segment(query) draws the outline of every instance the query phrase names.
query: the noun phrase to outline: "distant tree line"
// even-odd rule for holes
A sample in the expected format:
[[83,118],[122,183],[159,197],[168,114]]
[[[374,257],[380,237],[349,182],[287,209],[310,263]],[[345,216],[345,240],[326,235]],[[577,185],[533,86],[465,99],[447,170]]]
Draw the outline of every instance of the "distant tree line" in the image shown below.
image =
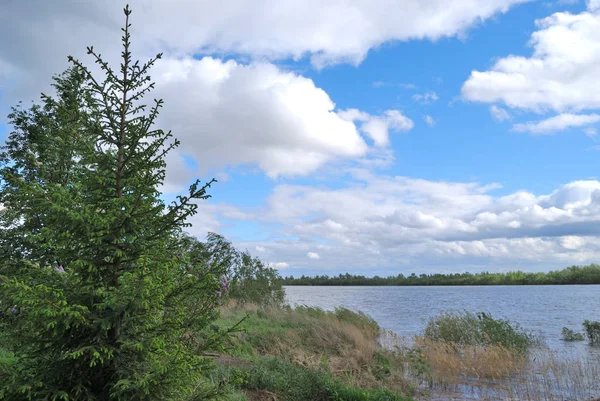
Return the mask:
[[407,276],[400,274],[396,276],[381,277],[377,276],[371,277],[366,277],[362,275],[340,274],[336,276],[319,275],[312,277],[302,276],[298,278],[291,276],[285,277],[283,281],[284,285],[345,286],[441,286],[446,285],[450,286],[465,285],[556,285],[579,284],[600,284],[600,265],[592,264],[586,266],[573,266],[557,271],[530,273],[519,271],[515,271],[504,273],[494,273],[484,272],[480,273],[424,274],[418,275],[414,273]]

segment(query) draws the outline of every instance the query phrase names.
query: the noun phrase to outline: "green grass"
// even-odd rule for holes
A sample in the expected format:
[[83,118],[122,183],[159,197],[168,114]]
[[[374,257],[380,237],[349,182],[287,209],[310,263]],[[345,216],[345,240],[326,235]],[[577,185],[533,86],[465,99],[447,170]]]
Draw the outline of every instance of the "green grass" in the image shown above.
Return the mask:
[[[233,368],[221,367],[214,373],[216,378],[223,379],[234,387],[246,391],[266,391],[277,395],[277,399],[293,401],[403,401],[410,400],[386,389],[366,389],[347,385],[324,370],[315,370],[297,366],[285,359],[272,357],[261,357],[253,360],[250,368],[237,367]],[[243,399],[239,391],[229,394],[229,400]]]

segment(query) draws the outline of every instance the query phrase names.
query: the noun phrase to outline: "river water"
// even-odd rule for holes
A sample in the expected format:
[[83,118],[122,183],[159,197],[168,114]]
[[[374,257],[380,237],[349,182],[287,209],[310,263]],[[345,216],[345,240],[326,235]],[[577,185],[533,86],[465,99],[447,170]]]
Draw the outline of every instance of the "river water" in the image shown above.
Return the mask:
[[600,285],[578,285],[550,286],[436,286],[426,287],[374,286],[285,286],[287,300],[290,305],[303,305],[320,307],[329,311],[339,305],[355,311],[363,311],[375,319],[382,328],[391,330],[401,336],[410,337],[419,333],[423,330],[426,320],[444,311],[490,312],[494,318],[507,319],[543,336],[546,344],[553,350],[570,354],[600,352],[597,347],[591,347],[585,342],[565,342],[560,339],[563,326],[581,332],[583,320],[600,320]]

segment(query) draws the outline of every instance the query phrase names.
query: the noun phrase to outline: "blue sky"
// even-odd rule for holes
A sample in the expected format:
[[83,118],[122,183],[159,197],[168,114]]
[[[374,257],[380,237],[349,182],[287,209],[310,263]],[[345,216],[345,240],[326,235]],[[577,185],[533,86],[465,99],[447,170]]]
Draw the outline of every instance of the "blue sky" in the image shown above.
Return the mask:
[[[157,94],[166,101],[159,124],[181,138],[182,147],[170,157],[164,196],[171,199],[196,177],[220,179],[211,191],[213,198],[201,204],[192,232],[202,238],[209,230],[219,232],[281,270],[282,274],[335,274],[348,271],[369,275],[432,272],[528,270],[537,271],[600,261],[600,240],[594,233],[600,218],[600,193],[597,126],[600,122],[600,84],[596,84],[595,71],[600,59],[600,4],[596,1],[457,0],[342,1],[326,7],[320,1],[266,1],[259,5],[247,0],[229,0],[220,7],[206,2],[132,1],[135,55],[145,59],[155,51],[165,51],[165,58],[156,67]],[[112,0],[103,8],[91,1],[60,0],[52,7],[38,1],[33,13],[27,6],[0,6],[0,110],[47,90],[51,75],[66,68],[65,57],[71,53],[85,60],[85,46],[92,44],[113,61],[117,61],[121,2]],[[10,127],[0,125],[0,140]]]

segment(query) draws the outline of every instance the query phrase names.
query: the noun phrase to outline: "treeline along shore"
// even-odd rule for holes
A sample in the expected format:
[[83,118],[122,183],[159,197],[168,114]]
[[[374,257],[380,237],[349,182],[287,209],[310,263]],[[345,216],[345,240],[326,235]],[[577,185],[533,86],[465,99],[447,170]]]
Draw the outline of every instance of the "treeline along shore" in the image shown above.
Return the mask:
[[600,284],[600,265],[591,264],[586,266],[571,266],[562,270],[531,273],[519,271],[513,271],[505,273],[495,273],[483,272],[474,274],[469,272],[450,274],[425,274],[417,275],[413,273],[407,276],[400,274],[396,276],[381,277],[377,276],[371,277],[366,277],[362,275],[340,274],[336,276],[319,275],[312,277],[302,276],[297,278],[292,276],[283,278],[283,285],[314,286],[447,286],[470,285],[565,285],[588,284]]

